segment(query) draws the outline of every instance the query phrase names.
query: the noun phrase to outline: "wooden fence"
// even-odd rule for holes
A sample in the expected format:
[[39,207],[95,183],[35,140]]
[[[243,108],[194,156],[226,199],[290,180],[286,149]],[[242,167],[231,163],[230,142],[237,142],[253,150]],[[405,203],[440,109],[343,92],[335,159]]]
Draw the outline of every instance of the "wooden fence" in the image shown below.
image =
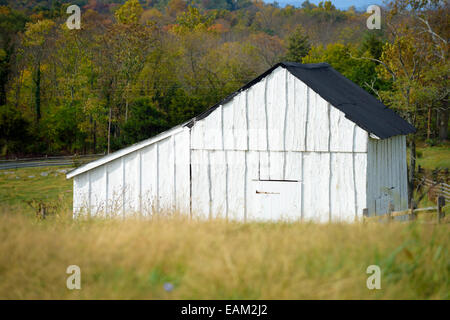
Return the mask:
[[438,197],[441,196],[445,198],[446,202],[450,202],[450,185],[447,184],[442,182],[436,182],[425,177],[424,181],[424,185],[435,191]]
[[437,196],[437,207],[418,208],[410,209],[402,211],[391,211],[393,206],[389,204],[389,210],[387,214],[376,216],[367,216],[367,214],[364,214],[364,220],[373,221],[387,221],[387,222],[395,220],[406,221],[413,221],[417,219],[418,215],[426,213],[431,213],[436,212],[436,218],[435,222],[440,223],[444,221],[445,216],[445,212],[444,207],[445,207],[446,199],[444,196]]

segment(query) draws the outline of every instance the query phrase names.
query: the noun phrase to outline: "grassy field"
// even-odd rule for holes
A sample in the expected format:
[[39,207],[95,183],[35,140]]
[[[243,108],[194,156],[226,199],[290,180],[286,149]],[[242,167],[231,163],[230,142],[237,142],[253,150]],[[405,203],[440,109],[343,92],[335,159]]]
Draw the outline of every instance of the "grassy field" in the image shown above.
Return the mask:
[[439,146],[435,146],[431,147],[429,146],[419,145],[416,150],[417,152],[417,164],[427,170],[434,170],[440,168],[450,168],[450,144],[446,143],[448,144],[443,144]]
[[[149,220],[130,219],[126,221],[108,220],[72,221],[71,216],[72,184],[58,168],[4,170],[0,175],[0,299],[210,299],[450,299],[450,258],[448,247],[450,241],[449,224],[357,223],[353,224],[265,223],[233,223],[222,221],[192,221],[176,217],[169,218],[159,217]],[[33,208],[24,202],[39,199],[58,204],[58,214],[41,221],[36,217]],[[382,269],[381,290],[369,290],[366,286],[368,265],[378,265]],[[81,269],[81,290],[67,290],[66,285],[68,265],[78,265]],[[173,290],[165,291],[164,284],[172,284]]]
[[[334,224],[278,223],[270,224],[256,223],[242,224],[219,221],[200,222],[173,218],[160,218],[151,220],[103,221],[72,221],[62,216],[39,221],[23,215],[2,212],[0,216],[0,299],[83,299],[87,298],[100,299],[389,299],[450,299],[450,286],[449,225],[409,224]],[[77,264],[81,269],[81,290],[67,290],[66,285],[66,267]],[[378,265],[382,272],[380,290],[368,290],[366,268],[370,265]],[[167,292],[163,286],[168,283],[175,287]]]
[[64,172],[71,169],[67,167],[42,167],[38,168],[28,168],[0,170],[0,205],[16,206],[21,207],[27,206],[26,202],[37,199],[47,201],[60,201],[62,198],[68,207],[72,205],[72,189],[73,181],[66,179]]

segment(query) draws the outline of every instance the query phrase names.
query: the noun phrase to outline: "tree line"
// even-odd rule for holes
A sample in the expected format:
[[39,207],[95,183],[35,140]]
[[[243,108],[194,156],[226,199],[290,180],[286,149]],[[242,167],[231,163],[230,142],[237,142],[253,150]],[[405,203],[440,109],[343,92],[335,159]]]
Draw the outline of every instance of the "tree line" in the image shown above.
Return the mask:
[[[10,1],[0,0],[0,157],[46,154],[61,154],[110,152],[155,135],[200,113],[278,62],[289,61],[305,63],[326,62],[399,113],[419,130],[407,140],[414,153],[416,140],[421,139],[433,144],[448,139],[448,77],[449,73],[448,50],[449,26],[448,3],[436,0],[394,0],[383,9],[382,30],[368,30],[365,23],[369,15],[351,8],[345,11],[336,9],[330,0],[316,5],[306,1],[298,7],[264,3],[258,0],[210,0],[108,1],[92,0],[69,1],[82,7],[81,30],[69,30],[66,25],[68,1]],[[410,167],[415,168],[413,152]]]

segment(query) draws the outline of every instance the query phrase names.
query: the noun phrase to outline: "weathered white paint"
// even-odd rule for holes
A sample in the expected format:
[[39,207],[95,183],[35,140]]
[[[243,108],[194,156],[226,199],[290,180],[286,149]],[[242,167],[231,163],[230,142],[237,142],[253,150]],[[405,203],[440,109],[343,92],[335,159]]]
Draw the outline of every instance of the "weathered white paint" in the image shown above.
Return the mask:
[[157,210],[156,202],[157,196],[158,170],[157,172],[157,144],[153,144],[146,147],[142,149],[141,154],[142,179],[141,202],[141,211],[144,216],[149,215]]
[[174,210],[200,218],[224,218],[241,221],[252,220],[276,220],[353,221],[361,217],[364,208],[368,208],[370,213],[385,213],[390,198],[394,202],[396,210],[406,208],[406,158],[404,136],[381,140],[369,139],[369,134],[346,118],[344,114],[283,68],[279,67],[266,77],[248,89],[244,90],[200,120],[195,122],[191,128],[180,126],[158,136],[127,148],[71,172],[67,178],[74,177],[74,213],[79,214],[118,216],[136,212],[145,215]]
[[176,134],[185,130],[184,123],[180,125],[175,127],[154,137],[150,138],[118,151],[105,156],[95,161],[86,164],[68,173],[66,177],[69,179],[75,176],[88,171],[96,167],[112,161],[132,152],[139,150],[149,145],[153,144],[170,136]]
[[[108,183],[107,185],[108,189],[106,202],[107,204],[107,212],[109,216],[123,215],[123,206],[124,202],[123,197],[123,192],[125,187],[123,181],[124,174],[123,173],[123,158],[119,158],[107,164],[107,175]],[[89,175],[90,170],[80,175]],[[92,190],[91,193],[96,193],[98,190]],[[77,176],[75,179],[79,178]]]
[[155,212],[179,210],[187,213],[189,209],[190,189],[189,166],[190,159],[189,150],[189,129],[185,128],[181,131],[174,131],[174,135],[168,136],[142,148],[123,155],[94,168],[76,175],[74,179],[74,214],[88,214],[92,216],[121,216],[134,213],[145,215],[150,215]]
[[253,220],[268,220],[274,221],[282,219],[289,221],[297,221],[299,216],[301,207],[301,190],[302,184],[298,181],[263,181],[255,180],[251,182],[251,191],[253,195],[253,207],[250,207],[250,212],[252,213],[249,218]]
[[106,180],[105,167],[98,167],[90,171],[91,190],[99,190],[96,192],[92,192],[90,202],[90,210],[95,214],[100,213],[104,213],[106,208],[106,188],[105,190]]

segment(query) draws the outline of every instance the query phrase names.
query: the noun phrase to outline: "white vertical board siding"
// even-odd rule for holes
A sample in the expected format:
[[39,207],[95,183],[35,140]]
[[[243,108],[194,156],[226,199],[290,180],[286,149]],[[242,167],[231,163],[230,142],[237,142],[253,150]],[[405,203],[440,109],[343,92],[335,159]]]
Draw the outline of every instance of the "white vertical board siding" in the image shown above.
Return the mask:
[[355,189],[353,190],[356,194],[356,210],[355,215],[357,219],[361,219],[363,216],[363,209],[367,208],[367,153],[353,153],[353,163],[355,178]]
[[269,180],[270,178],[270,154],[271,153],[262,151],[263,152],[259,152],[258,167],[259,171],[259,175],[258,179],[263,180]]
[[191,181],[192,191],[192,213],[193,217],[198,218],[209,218],[210,198],[210,188],[208,170],[208,152],[205,150],[192,150],[191,153],[192,183]]
[[87,172],[74,177],[73,205],[73,210],[75,218],[80,215],[85,215],[88,213],[89,201],[89,172]]
[[192,176],[192,213],[194,218],[213,218],[220,217],[232,220],[245,221],[246,199],[246,152],[242,151],[221,151],[199,150],[191,150]]
[[[234,122],[234,105],[233,100],[222,106],[221,111],[222,109],[222,119],[223,119],[221,123],[223,128],[222,130],[223,136],[223,148],[226,150],[234,150],[235,146],[234,129],[233,130],[234,125],[233,120]],[[196,145],[195,140],[197,136],[192,136],[193,141],[192,146]],[[213,111],[217,112],[218,110]],[[194,126],[195,127],[196,123]],[[220,137],[215,137],[218,138]]]
[[284,170],[286,152],[269,152],[269,180],[284,180]]
[[356,196],[354,175],[353,164],[353,155],[350,153],[331,153],[330,156],[330,175],[331,173],[330,181],[331,185],[330,186],[330,215],[332,220],[337,221],[353,221],[355,218]]
[[287,98],[286,94],[287,90],[287,76],[288,70],[281,68],[278,69],[267,77],[266,99],[267,111],[268,135],[268,149],[272,151],[281,151],[285,150],[284,141],[286,115]]
[[256,203],[256,194],[254,188],[254,183],[259,180],[259,152],[255,151],[251,151],[246,153],[246,164],[247,162],[246,171],[245,198],[245,205],[246,209],[245,216],[246,220],[250,220],[249,221],[257,219],[258,213],[257,209],[254,207]]
[[159,142],[158,143],[158,168],[159,172],[158,185],[158,211],[170,211],[174,210],[174,194],[175,190],[174,163],[173,136]]
[[211,201],[209,209],[211,212],[211,218],[227,218],[227,174],[228,168],[227,163],[225,159],[225,151],[210,151],[209,154],[209,158],[208,160],[210,165],[208,174],[210,186],[210,191],[206,196],[211,197]]
[[156,208],[157,202],[157,184],[158,180],[157,159],[157,145],[153,144],[146,147],[142,149],[141,154],[142,152],[141,158],[142,162],[141,165],[142,174],[141,206],[141,211],[144,216],[150,215],[158,209]]
[[262,81],[255,84],[255,85],[248,89],[247,99],[248,103],[248,111],[247,109],[249,132],[248,130],[249,140],[249,150],[267,150],[266,118],[265,97],[265,88],[266,80],[262,80]]
[[300,152],[288,152],[285,154],[284,173],[284,180],[301,181],[302,179],[302,153]]
[[287,100],[286,115],[285,142],[285,150],[294,151],[305,151],[305,146],[306,123],[308,107],[307,105],[308,101],[308,87],[302,82],[290,73],[287,74]]
[[208,175],[209,176],[210,190],[209,194],[205,195],[206,196],[211,197],[211,203],[209,209],[211,212],[211,218],[227,218],[227,178],[228,164],[227,166],[225,151],[210,151],[208,160],[210,165]]
[[190,149],[189,145],[190,141],[190,132],[188,128],[183,131],[175,135],[175,142],[174,140],[175,148],[175,194],[174,194],[176,210],[181,214],[189,215],[190,209]]
[[363,153],[367,153],[369,135],[368,132],[359,127],[355,125],[354,129],[353,138],[354,143],[353,148],[353,152]]
[[189,164],[190,160],[189,147],[189,128],[165,139],[125,155],[110,162],[79,175],[74,178],[74,211],[75,215],[82,213],[94,216],[123,216],[136,213],[144,215],[149,215],[166,210],[176,210],[187,214],[190,209],[190,181]]
[[356,125],[352,122],[345,118],[345,114],[339,110],[331,106],[330,111],[330,151],[335,152],[353,152],[354,141],[353,136]]
[[403,210],[407,208],[407,198],[406,153],[406,140],[405,136],[397,136],[387,139],[380,140],[376,139],[369,139],[368,145],[367,180],[368,184],[367,189],[367,205],[369,210],[369,214],[378,215],[386,213],[390,202],[394,205],[394,210]]
[[130,154],[123,157],[125,169],[124,167],[124,183],[125,187],[123,195],[124,195],[124,209],[127,214],[133,213],[137,213],[139,211],[140,199],[139,201],[140,195],[140,159],[139,152],[134,152]]
[[[191,147],[194,149],[204,149],[205,147],[205,123],[207,127],[209,123],[213,124],[212,118],[208,117],[196,122],[194,126],[191,129]],[[214,115],[217,111],[216,109],[214,112],[210,114],[210,116],[214,113]],[[218,138],[219,134],[217,134]]]
[[305,153],[303,159],[303,202],[302,215],[303,219],[324,222],[329,221],[330,205],[330,153],[318,153],[312,152],[310,153]]
[[246,157],[244,151],[226,151],[227,163],[228,163],[227,176],[227,199],[228,207],[227,218],[232,220],[245,221],[245,195],[246,173]]
[[248,144],[247,146],[248,141],[247,137],[248,133],[247,126],[247,91],[248,90],[244,91],[233,99],[233,133],[232,133],[234,140],[234,150],[248,150]]
[[108,182],[106,186],[107,188],[107,204],[106,211],[108,215],[112,217],[119,216],[124,214],[123,207],[123,192],[124,188],[123,179],[123,158],[119,158],[106,164],[107,168],[107,178]]
[[[204,120],[204,128],[203,126],[204,134],[203,138],[204,140],[204,149],[208,149],[213,150],[221,149],[223,144],[222,139],[222,116],[221,107],[219,107],[206,118]],[[193,148],[197,148],[194,144]],[[196,128],[194,126],[192,129]],[[196,141],[196,139],[193,140]]]
[[345,114],[339,110],[331,106],[330,111],[330,152],[344,152],[367,153],[367,145],[368,133],[359,127],[354,123],[345,117]]
[[329,151],[329,140],[330,134],[329,130],[330,126],[329,120],[329,114],[330,108],[328,102],[318,95],[311,90],[310,90],[309,99],[309,103],[306,134],[307,135],[306,142],[306,151],[316,151],[325,152]]
[[103,216],[105,213],[107,199],[106,196],[106,187],[105,189],[106,181],[106,167],[102,166],[89,171],[90,175],[90,182],[91,188],[90,195],[91,193],[90,200],[90,216]]

